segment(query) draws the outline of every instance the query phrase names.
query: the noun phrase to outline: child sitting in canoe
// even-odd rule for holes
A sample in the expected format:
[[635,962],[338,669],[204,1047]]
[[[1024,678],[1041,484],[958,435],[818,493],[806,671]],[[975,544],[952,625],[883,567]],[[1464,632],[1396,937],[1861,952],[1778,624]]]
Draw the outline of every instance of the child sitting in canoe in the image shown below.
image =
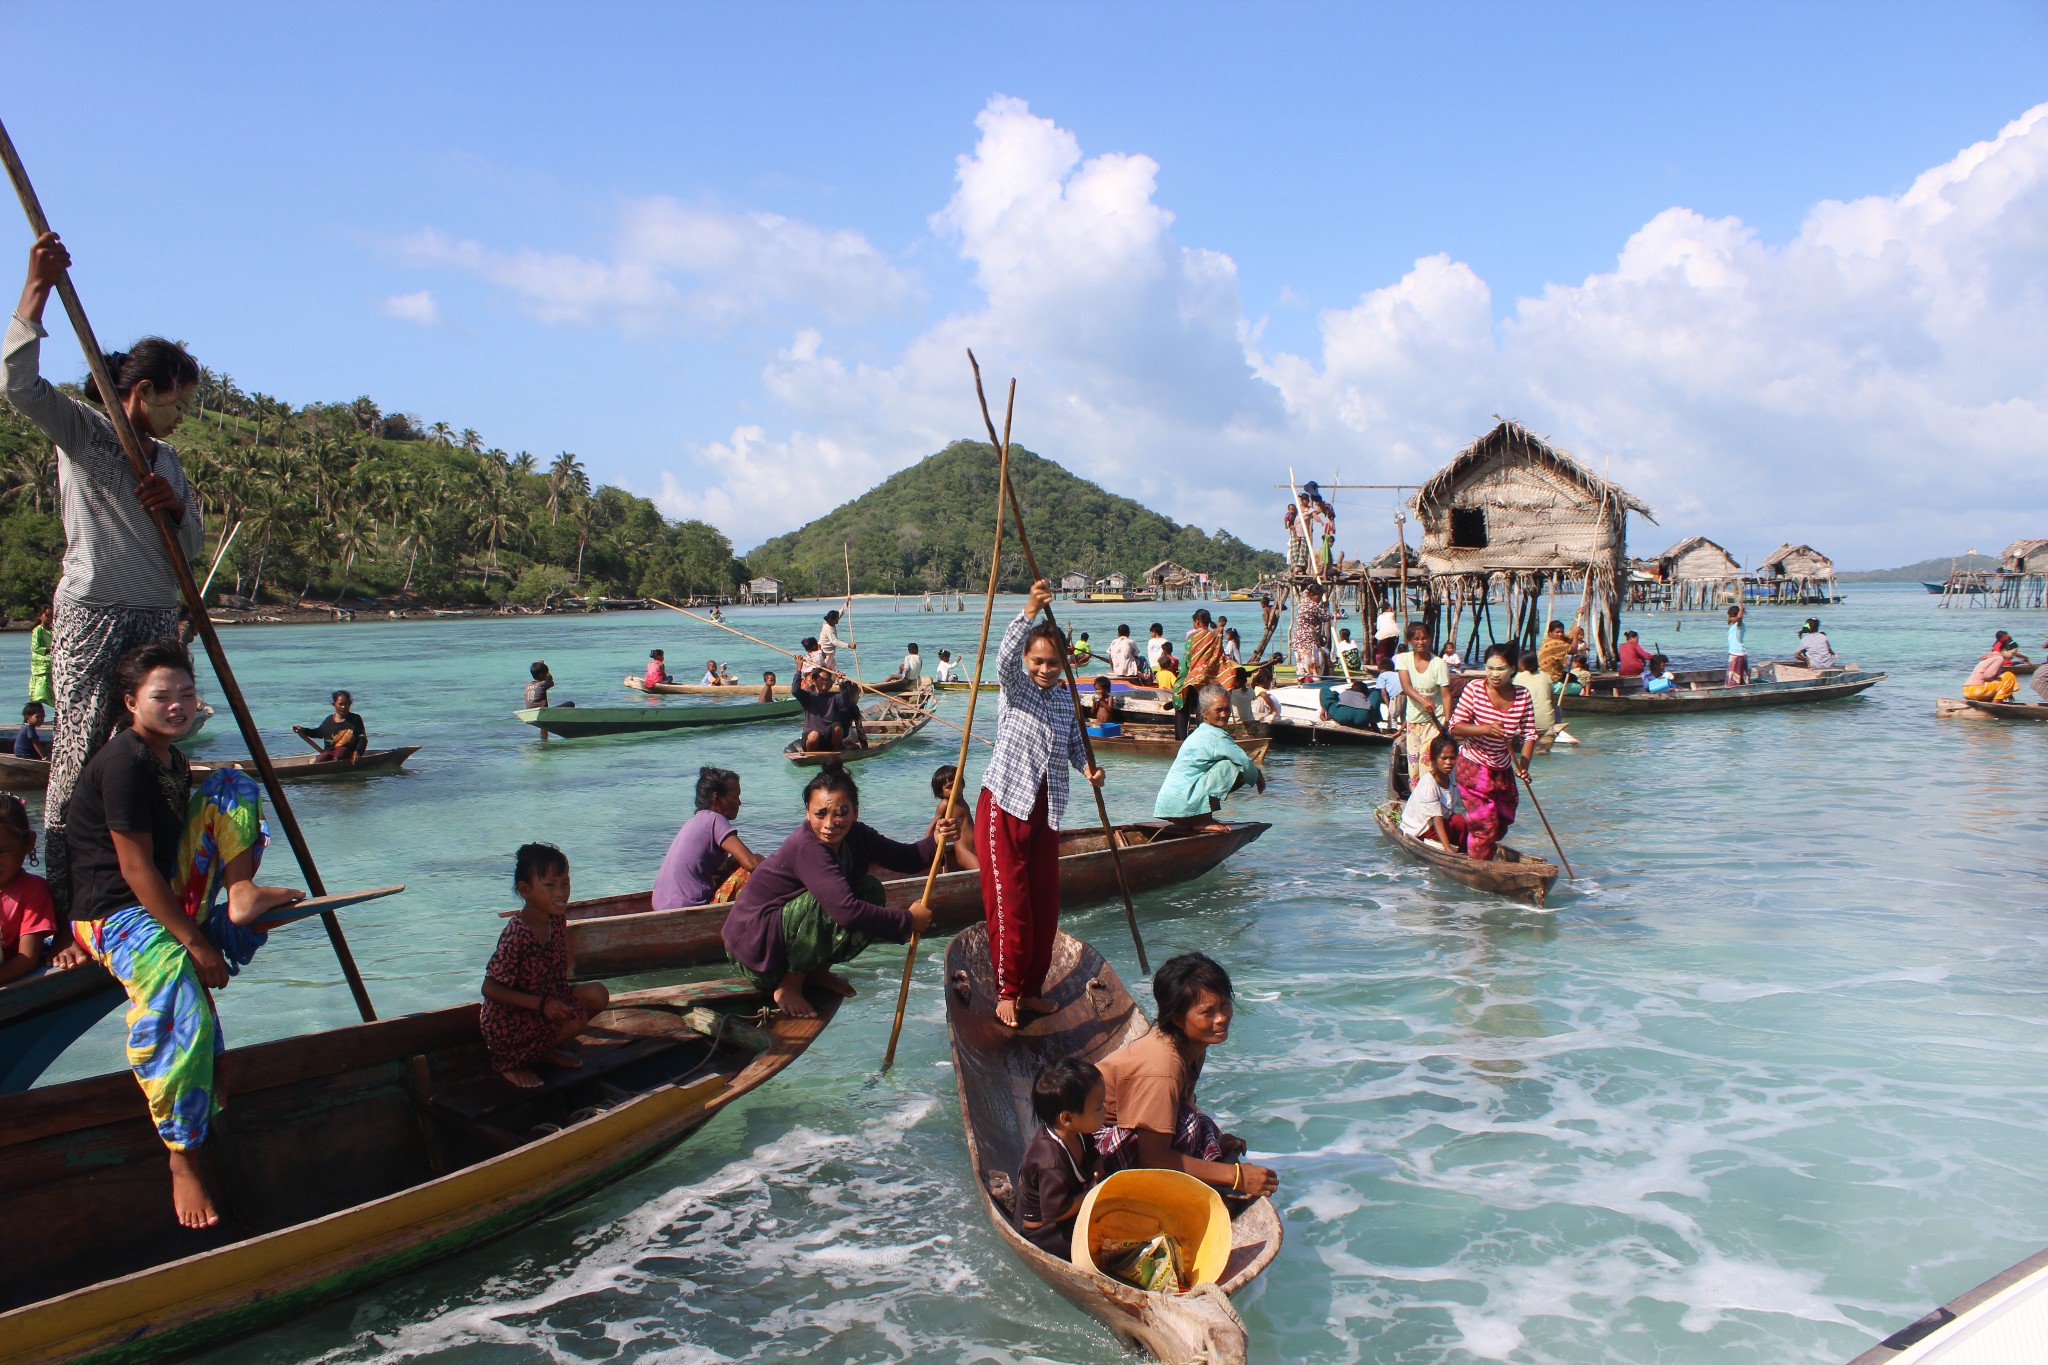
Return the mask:
[[933,820],[927,831],[926,838],[936,838],[939,819],[949,814],[961,824],[959,837],[949,840],[946,846],[945,871],[973,870],[979,867],[971,815],[966,809],[964,801],[955,793],[949,812],[948,802],[957,769],[952,763],[936,768],[931,779],[932,794],[938,803]]
[[650,688],[671,683],[673,679],[665,668],[665,652],[658,648],[651,651],[644,676],[644,684]]
[[1201,723],[1182,743],[1155,801],[1154,816],[1180,828],[1207,832],[1226,832],[1229,827],[1213,818],[1226,796],[1250,782],[1262,794],[1266,786],[1263,771],[1228,733],[1230,696],[1222,686],[1211,683],[1200,687],[1196,700]]
[[934,682],[940,684],[952,683],[958,679],[959,670],[949,650],[941,649],[934,674]]
[[[846,997],[855,993],[850,981],[829,970],[834,964],[850,960],[876,941],[901,942],[930,928],[931,913],[921,899],[904,909],[886,905],[884,888],[871,869],[878,867],[904,876],[926,873],[936,848],[930,836],[913,846],[891,840],[859,820],[857,783],[842,767],[829,763],[803,790],[805,821],[756,867],[721,929],[722,940],[739,974],[761,991],[771,992],[775,1006],[791,1018],[816,1018],[816,1010],[803,998],[806,987],[819,987]],[[957,822],[941,821],[937,830],[950,839],[958,836]]]
[[1196,1106],[1196,1088],[1209,1048],[1226,1043],[1234,1010],[1232,985],[1225,969],[1202,953],[1186,953],[1167,961],[1155,974],[1153,984],[1157,1014],[1152,1030],[1104,1058],[1098,1065],[1105,1087],[1105,1125],[1096,1136],[1104,1176],[1128,1168],[1176,1169],[1204,1181],[1231,1198],[1266,1196],[1277,1190],[1277,1175],[1269,1168],[1242,1162],[1247,1143],[1221,1128]]
[[1046,1065],[1034,1078],[1032,1104],[1040,1124],[1024,1151],[1014,1184],[1016,1223],[1023,1236],[1043,1251],[1070,1260],[1075,1218],[1085,1195],[1094,1182],[1099,1160],[1092,1136],[1104,1126],[1105,1084],[1097,1067],[1080,1058],[1065,1058]]
[[764,671],[762,689],[756,701],[764,704],[773,701],[776,685],[776,674],[772,671]]
[[48,885],[42,877],[24,871],[24,864],[36,862],[36,837],[23,802],[12,794],[0,793],[0,983],[15,980],[37,969],[42,963],[47,939],[55,932],[55,908]]
[[725,666],[714,660],[708,660],[700,685],[709,686],[738,686],[738,681]]
[[1645,691],[1653,694],[1672,691],[1675,687],[1675,680],[1668,672],[1668,657],[1662,653],[1652,654],[1648,662],[1644,682]]
[[603,984],[585,983],[571,987],[567,980],[567,916],[571,885],[568,859],[557,847],[543,843],[521,845],[515,856],[515,889],[524,905],[508,920],[487,969],[479,1022],[492,1065],[506,1081],[521,1088],[539,1088],[543,1081],[531,1068],[539,1061],[570,1070],[581,1066],[581,1060],[561,1047],[582,1032],[590,1019],[607,1007],[609,996]]
[[1462,852],[1465,846],[1466,818],[1453,810],[1452,795],[1458,741],[1447,735],[1439,734],[1430,741],[1426,765],[1415,775],[1410,795],[1403,807],[1400,822],[1402,832],[1412,838],[1432,840],[1449,850]]
[[1098,675],[1092,682],[1092,698],[1088,705],[1087,721],[1091,733],[1100,736],[1101,732],[1096,728],[1114,723],[1115,719],[1111,679],[1105,675]]
[[22,723],[13,740],[12,749],[13,757],[46,761],[49,757],[50,747],[39,739],[39,727],[44,723],[45,711],[43,703],[32,701],[25,704],[22,711]]

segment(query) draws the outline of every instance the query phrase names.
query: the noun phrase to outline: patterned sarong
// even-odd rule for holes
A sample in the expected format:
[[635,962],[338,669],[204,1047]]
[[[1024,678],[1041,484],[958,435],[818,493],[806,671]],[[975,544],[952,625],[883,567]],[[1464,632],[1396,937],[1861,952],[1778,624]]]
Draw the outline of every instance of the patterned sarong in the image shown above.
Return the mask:
[[[758,991],[773,992],[788,972],[804,973],[853,959],[874,942],[866,933],[847,929],[831,917],[813,895],[806,891],[787,901],[779,911],[786,963],[784,972],[768,975],[731,959],[737,973]],[[886,892],[878,878],[867,875],[851,883],[855,895],[874,904],[886,903]]]
[[[126,1058],[143,1091],[160,1137],[171,1150],[182,1150],[205,1141],[218,1100],[214,1090],[214,1058],[224,1049],[213,1004],[184,946],[140,905],[119,910],[102,920],[73,922],[74,940],[120,981],[128,997]],[[249,928],[231,925],[221,897],[223,868],[244,852],[252,852],[259,863],[267,840],[256,782],[241,772],[227,768],[209,775],[193,794],[172,888],[186,914],[199,924],[236,972],[267,936]]]
[[1461,753],[1456,762],[1454,777],[1467,817],[1466,852],[1476,860],[1489,860],[1517,815],[1519,794],[1512,766],[1497,768],[1467,758]]
[[[1180,1109],[1171,1149],[1182,1155],[1213,1162],[1223,1162],[1222,1133],[1219,1125],[1205,1113],[1190,1106]],[[1135,1129],[1112,1126],[1097,1131],[1093,1138],[1101,1159],[1100,1174],[1103,1178],[1116,1171],[1139,1168],[1142,1164]]]

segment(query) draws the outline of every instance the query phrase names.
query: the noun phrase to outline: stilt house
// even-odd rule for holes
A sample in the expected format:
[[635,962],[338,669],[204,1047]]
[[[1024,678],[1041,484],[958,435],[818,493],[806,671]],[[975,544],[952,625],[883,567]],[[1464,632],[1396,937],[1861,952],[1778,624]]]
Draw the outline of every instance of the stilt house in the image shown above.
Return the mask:
[[1702,536],[1692,536],[1675,544],[1653,560],[1659,581],[1665,586],[1667,603],[1681,610],[1703,609],[1717,604],[1723,593],[1732,594],[1738,589],[1743,573],[1740,565],[1724,547]]
[[1780,546],[1759,562],[1752,599],[1783,604],[1827,604],[1836,600],[1835,565],[1831,559],[1809,546],[1788,544]]
[[1184,567],[1169,560],[1160,562],[1147,571],[1145,578],[1146,585],[1154,590],[1160,600],[1191,597],[1195,594],[1196,582],[1194,575]]
[[[1619,616],[1627,584],[1626,525],[1630,511],[1652,519],[1651,509],[1618,486],[1594,474],[1569,455],[1515,423],[1503,421],[1458,454],[1417,493],[1411,505],[1422,530],[1420,558],[1439,608],[1451,612],[1446,638],[1456,640],[1466,611],[1470,612],[1468,652],[1496,639],[1534,648],[1550,611],[1569,620],[1584,603],[1589,647],[1602,662],[1616,658]],[[1495,607],[1505,609],[1506,623],[1495,622]]]

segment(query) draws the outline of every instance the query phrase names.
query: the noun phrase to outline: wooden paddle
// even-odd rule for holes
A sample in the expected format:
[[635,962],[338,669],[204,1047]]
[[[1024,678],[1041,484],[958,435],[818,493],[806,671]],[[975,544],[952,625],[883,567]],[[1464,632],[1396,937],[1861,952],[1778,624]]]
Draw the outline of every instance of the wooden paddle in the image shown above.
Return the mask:
[[1575,874],[1542,808],[1534,790],[1532,779],[1526,775],[1522,776],[1523,783],[1545,829],[1551,839],[1568,879],[1576,880]]
[[[1149,977],[1150,970],[1122,862],[1118,836],[1109,816],[1101,789],[1090,782],[1089,786],[1096,803],[1107,846],[1115,869],[1141,971]],[[1005,476],[1001,484],[1015,522],[1015,530],[1033,582],[1042,580],[1028,537],[1021,508],[1014,486]],[[982,387],[978,364],[970,349],[968,356],[974,371],[977,395],[991,443],[997,439]],[[1070,657],[1062,650],[1062,665],[1069,688],[1078,699],[1080,691]],[[1084,724],[1080,730],[1085,760],[1090,767],[1097,767],[1091,740]],[[1047,624],[1057,626],[1049,602],[1044,612]]]
[[[944,809],[949,815],[955,810],[963,780],[971,730],[979,692],[1000,566],[1010,433],[1014,407],[1015,383],[1012,379],[1009,392],[1003,438],[998,447],[999,477],[993,546],[977,656],[969,692],[967,719]],[[908,941],[905,963],[889,1039],[882,1067],[886,1073],[892,1066],[905,1014],[920,936],[914,929]],[[928,902],[944,861],[946,842],[944,834],[937,834],[934,856],[919,900]]]
[[[201,592],[164,511],[152,511],[151,517],[194,625],[237,722],[268,797],[310,891],[316,899],[325,893],[324,883],[207,611]],[[119,397],[116,386],[67,270],[55,286],[80,343],[103,406],[136,478],[145,479],[153,471]],[[50,232],[49,223],[4,124],[0,122],[0,153],[35,236]],[[376,1019],[371,1001],[338,922],[330,912],[320,911],[324,927],[363,1021]]]

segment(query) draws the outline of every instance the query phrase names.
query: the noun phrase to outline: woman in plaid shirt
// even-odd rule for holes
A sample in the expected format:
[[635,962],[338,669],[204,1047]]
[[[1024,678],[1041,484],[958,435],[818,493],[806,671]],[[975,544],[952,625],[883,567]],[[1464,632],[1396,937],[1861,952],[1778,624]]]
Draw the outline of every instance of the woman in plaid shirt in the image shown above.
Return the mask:
[[1008,625],[999,646],[998,675],[1001,690],[995,750],[984,773],[974,824],[984,905],[994,952],[998,1021],[1013,1028],[1020,1024],[1019,1012],[1046,1013],[1050,1009],[1040,994],[1050,964],[1059,911],[1059,828],[1067,805],[1069,764],[1099,788],[1105,774],[1088,763],[1074,695],[1063,683],[1066,641],[1052,621],[1035,621],[1053,599],[1052,583],[1041,579],[1033,585],[1026,608]]

